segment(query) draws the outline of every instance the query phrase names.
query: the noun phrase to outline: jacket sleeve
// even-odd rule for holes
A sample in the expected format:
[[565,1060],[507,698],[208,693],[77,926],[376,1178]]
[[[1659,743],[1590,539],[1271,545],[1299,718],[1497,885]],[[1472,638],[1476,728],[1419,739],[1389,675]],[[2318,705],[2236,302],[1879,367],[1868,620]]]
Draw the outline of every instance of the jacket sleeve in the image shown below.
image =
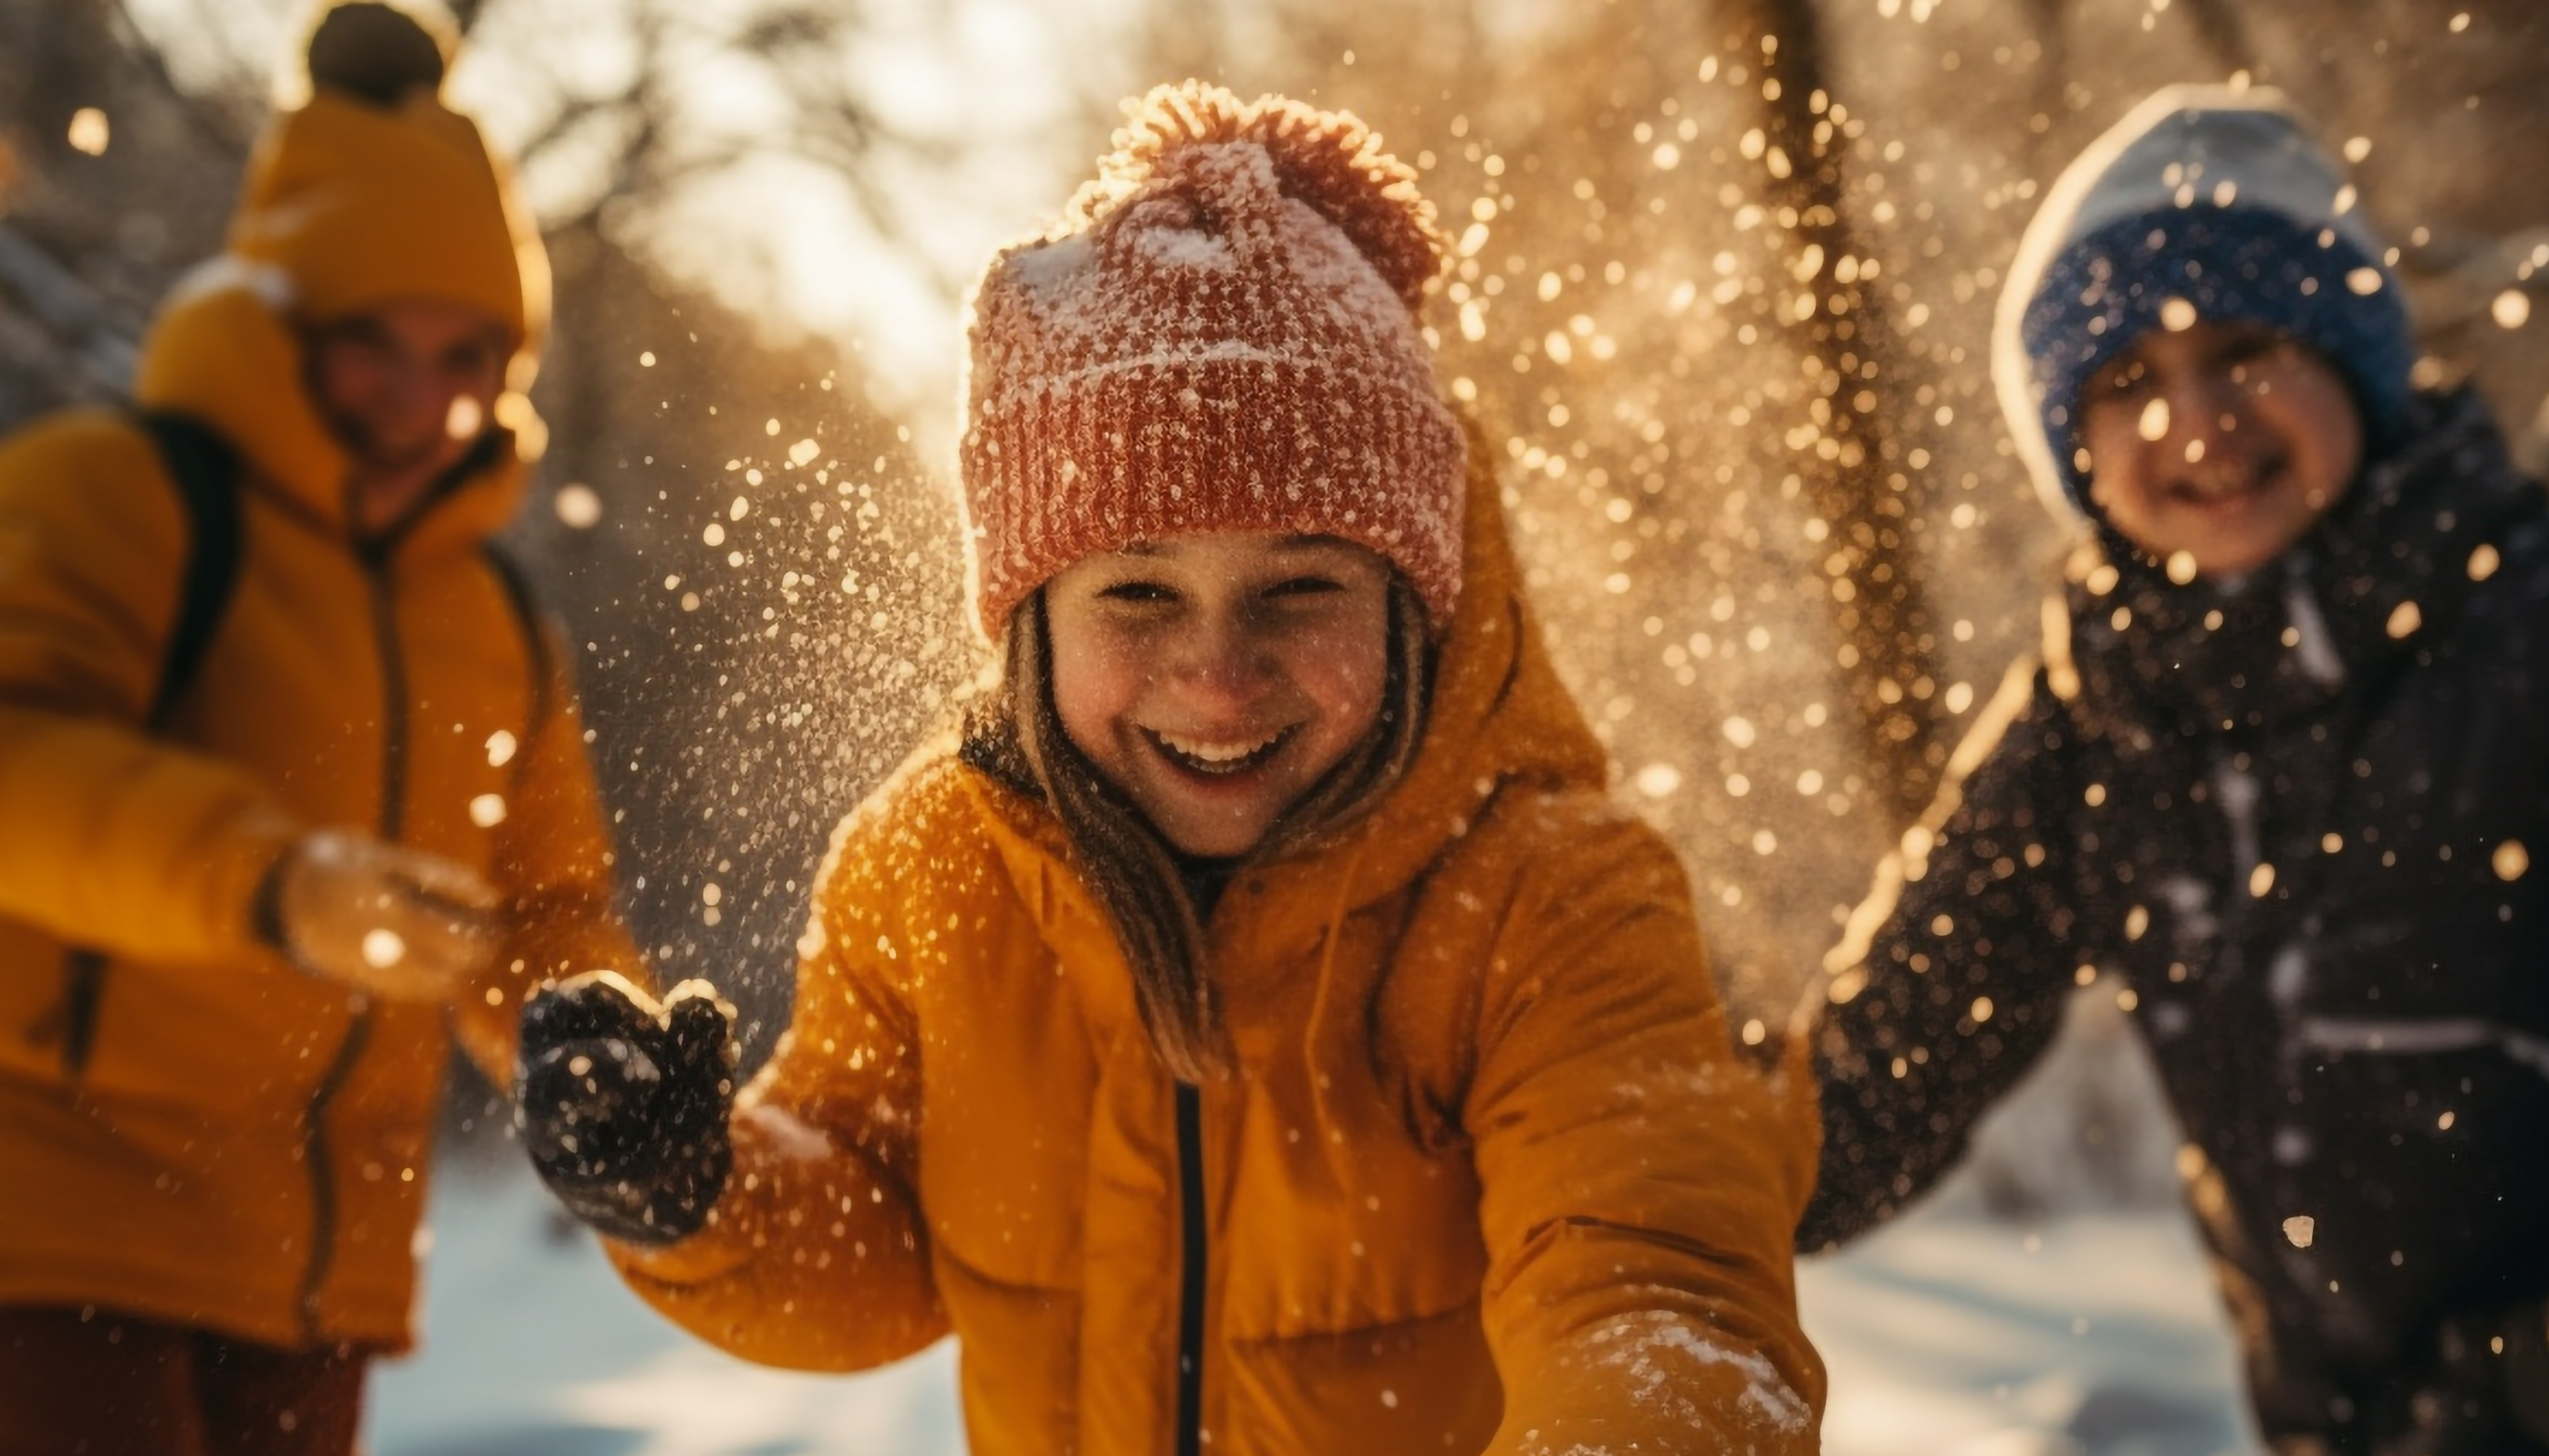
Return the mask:
[[237,765],[145,735],[141,728],[162,668],[189,543],[182,508],[146,438],[102,413],[45,422],[0,450],[0,914],[74,945],[148,960],[190,964],[232,958],[254,946],[253,887],[298,831],[261,779]]
[[1756,1074],[1733,1058],[1679,861],[1657,837],[1600,803],[1556,800],[1534,811],[1573,843],[1563,854],[1537,856],[1514,901],[1478,1005],[1477,1060],[1463,1108],[1482,1190],[1480,1220],[1491,1264],[1484,1292],[1484,1328],[1506,1391],[1493,1456],[1591,1450],[1671,1453],[1815,1451],[1825,1373],[1797,1321],[1789,1235],[1811,1172],[1811,1132],[1803,1145]]
[[1815,1194],[1798,1228],[1798,1247],[1813,1252],[1867,1230],[1915,1199],[1962,1156],[1975,1122],[2029,1069],[2056,1034],[2073,984],[2070,935],[2076,912],[2075,854],[2063,826],[2084,781],[2077,735],[2042,667],[2027,661],[2016,667],[1950,761],[1944,786],[1933,809],[1884,863],[1799,1016],[1819,1088],[1824,1135]]
[[770,1064],[741,1092],[731,1124],[735,1161],[725,1189],[704,1228],[679,1244],[651,1251],[605,1241],[616,1268],[639,1295],[674,1321],[745,1359],[800,1369],[850,1370],[872,1367],[916,1352],[948,1331],[929,1266],[929,1247],[917,1200],[920,1031],[908,996],[906,939],[882,839],[891,820],[872,804],[844,825],[818,881],[811,926],[802,944],[793,1023]]
[[494,877],[507,900],[508,940],[486,973],[456,1000],[453,1021],[456,1038],[475,1063],[501,1086],[510,1085],[522,1002],[540,982],[598,968],[614,969],[640,985],[652,985],[646,962],[615,912],[614,893],[615,855],[601,803],[567,658],[551,630],[544,708],[519,753],[511,803],[497,839]]

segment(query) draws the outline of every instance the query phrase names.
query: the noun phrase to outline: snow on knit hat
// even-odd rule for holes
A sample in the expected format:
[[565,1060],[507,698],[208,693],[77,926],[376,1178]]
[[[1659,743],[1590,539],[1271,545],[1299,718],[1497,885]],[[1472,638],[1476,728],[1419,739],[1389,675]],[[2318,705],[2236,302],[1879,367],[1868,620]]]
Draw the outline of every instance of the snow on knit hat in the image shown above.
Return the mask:
[[1464,465],[1463,434],[1440,395],[1416,313],[1444,255],[1414,178],[1356,118],[1270,96],[1245,104],[1223,89],[1193,82],[1152,90],[1055,230],[993,256],[971,303],[966,423],[960,453],[978,621],[997,638],[1016,605],[1072,561],[1133,542],[1202,530],[1262,530],[1336,535],[1377,552],[1409,579],[1438,627],[1449,620],[1459,589]]
[[2009,425],[2049,509],[2093,514],[2074,431],[2082,387],[2180,302],[2205,319],[2253,321],[2277,327],[2322,354],[2348,380],[2375,450],[2394,439],[2406,413],[2414,346],[2400,287],[2338,167],[2274,92],[2178,85],[2152,95],[2083,152],[2054,184],[2022,240],[1997,312],[1992,369]]
[[499,318],[527,350],[536,346],[546,321],[548,273],[539,237],[474,124],[437,99],[450,44],[406,11],[371,0],[356,0],[328,9],[313,33],[307,53],[312,93],[306,105],[278,116],[256,147],[231,230],[227,251],[252,263],[272,265],[291,281],[293,311],[313,321],[342,318],[402,297],[425,297],[459,302]]

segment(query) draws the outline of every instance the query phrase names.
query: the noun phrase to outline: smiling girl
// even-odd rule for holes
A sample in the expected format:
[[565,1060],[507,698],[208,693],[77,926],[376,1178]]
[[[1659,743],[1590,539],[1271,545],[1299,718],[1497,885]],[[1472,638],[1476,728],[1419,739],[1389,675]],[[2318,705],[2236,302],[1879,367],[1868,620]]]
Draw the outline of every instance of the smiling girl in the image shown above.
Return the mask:
[[816,893],[790,1037],[728,1111],[725,1019],[704,987],[657,1009],[607,975],[567,983],[528,1012],[522,1092],[532,1155],[564,1202],[600,1228],[628,1282],[675,1320],[751,1359],[822,1369],[869,1367],[957,1335],[970,1439],[980,1453],[1813,1451],[1822,1373],[1795,1320],[1788,1238],[1811,1149],[1730,1058],[1682,868],[1663,842],[1606,799],[1604,755],[1558,682],[1522,597],[1491,461],[1441,400],[1416,314],[1443,257],[1412,176],[1350,118],[1193,85],[1154,93],[1059,229],[997,255],[976,292],[963,470],[978,618],[997,644],[997,685],[841,826]]

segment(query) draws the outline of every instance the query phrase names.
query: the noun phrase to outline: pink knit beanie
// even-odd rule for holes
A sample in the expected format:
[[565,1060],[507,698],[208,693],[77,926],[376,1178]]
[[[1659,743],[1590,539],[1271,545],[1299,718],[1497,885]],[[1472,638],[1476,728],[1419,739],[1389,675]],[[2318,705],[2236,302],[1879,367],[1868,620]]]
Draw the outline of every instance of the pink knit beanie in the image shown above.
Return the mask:
[[1464,467],[1463,432],[1440,396],[1416,313],[1443,255],[1412,171],[1385,153],[1359,120],[1273,96],[1244,104],[1227,91],[1192,81],[1152,91],[1054,232],[996,254],[972,300],[967,422],[960,449],[977,611],[986,634],[997,638],[1015,606],[1063,567],[1091,553],[1191,531],[1258,530],[1337,535],[1376,551],[1410,579],[1438,628],[1449,620],[1459,589]]

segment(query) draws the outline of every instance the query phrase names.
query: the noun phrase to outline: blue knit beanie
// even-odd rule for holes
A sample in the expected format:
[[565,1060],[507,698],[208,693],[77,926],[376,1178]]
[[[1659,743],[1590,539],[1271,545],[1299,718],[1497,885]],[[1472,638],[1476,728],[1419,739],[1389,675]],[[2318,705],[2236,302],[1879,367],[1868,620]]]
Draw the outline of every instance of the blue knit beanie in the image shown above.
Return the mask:
[[2164,307],[2182,301],[2203,320],[2251,320],[2281,329],[2325,357],[2351,385],[2373,453],[2396,440],[2407,411],[2414,345],[2401,291],[2338,167],[2273,92],[2181,85],[2154,94],[2091,146],[2058,178],[2023,238],[1997,311],[1993,371],[2009,425],[2049,508],[2094,515],[2075,434],[2081,390],[2097,372],[2161,320]]

